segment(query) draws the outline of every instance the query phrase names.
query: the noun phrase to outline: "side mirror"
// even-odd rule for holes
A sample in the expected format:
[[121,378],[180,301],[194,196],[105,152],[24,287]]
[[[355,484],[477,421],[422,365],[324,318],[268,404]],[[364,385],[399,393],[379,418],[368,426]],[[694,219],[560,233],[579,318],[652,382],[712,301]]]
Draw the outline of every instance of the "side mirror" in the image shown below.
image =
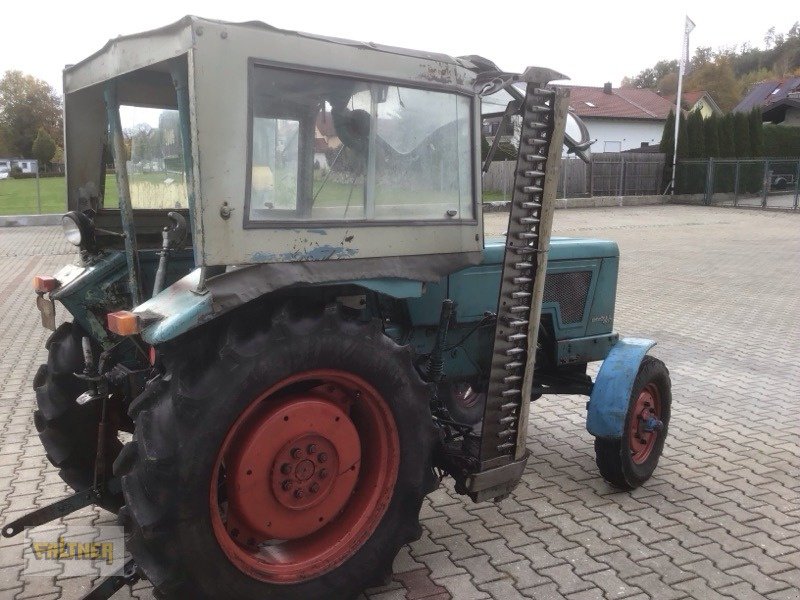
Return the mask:
[[569,112],[568,116],[564,142],[568,154],[574,154],[588,164],[591,160],[591,152],[590,147],[597,140],[591,140],[589,136],[589,132],[584,122],[573,112]]

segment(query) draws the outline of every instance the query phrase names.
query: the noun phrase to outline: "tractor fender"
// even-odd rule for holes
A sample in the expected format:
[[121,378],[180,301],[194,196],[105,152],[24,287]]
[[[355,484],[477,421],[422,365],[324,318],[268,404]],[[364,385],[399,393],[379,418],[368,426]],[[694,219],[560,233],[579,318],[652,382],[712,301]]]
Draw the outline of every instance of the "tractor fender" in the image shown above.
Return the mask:
[[[142,324],[141,337],[148,345],[156,345],[169,341],[198,326],[208,323],[238,306],[230,303],[220,306],[212,288],[197,292],[200,281],[200,269],[196,269],[152,298],[137,306],[133,311],[139,318]],[[372,278],[368,279],[334,280],[320,283],[318,287],[353,285],[395,298],[421,297],[424,290],[424,282],[397,278]],[[244,304],[246,299],[239,298],[239,305]],[[275,288],[277,290],[288,286],[283,285]]]
[[653,340],[638,338],[622,338],[613,347],[603,363],[595,380],[588,406],[586,428],[594,436],[600,438],[622,438],[625,422],[631,391],[640,365],[647,352],[657,343]]

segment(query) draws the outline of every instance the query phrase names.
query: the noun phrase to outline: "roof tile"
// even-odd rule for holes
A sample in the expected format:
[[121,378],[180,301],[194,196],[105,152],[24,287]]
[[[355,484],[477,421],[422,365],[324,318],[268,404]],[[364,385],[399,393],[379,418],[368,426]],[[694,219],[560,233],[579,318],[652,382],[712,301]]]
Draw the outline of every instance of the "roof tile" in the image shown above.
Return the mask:
[[570,102],[570,108],[580,117],[639,119],[665,121],[673,105],[654,91],[649,89],[627,88],[613,88],[610,94],[604,92],[604,87],[580,86],[567,86],[571,89]]

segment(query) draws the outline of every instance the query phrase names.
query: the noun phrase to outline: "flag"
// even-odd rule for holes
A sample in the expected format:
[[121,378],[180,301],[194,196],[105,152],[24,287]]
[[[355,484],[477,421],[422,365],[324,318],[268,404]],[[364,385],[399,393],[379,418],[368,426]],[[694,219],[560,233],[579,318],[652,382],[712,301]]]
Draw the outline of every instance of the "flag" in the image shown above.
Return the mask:
[[683,53],[681,59],[681,64],[684,68],[684,69],[688,68],[690,55],[689,48],[689,35],[695,27],[695,23],[687,16],[685,18],[684,43]]

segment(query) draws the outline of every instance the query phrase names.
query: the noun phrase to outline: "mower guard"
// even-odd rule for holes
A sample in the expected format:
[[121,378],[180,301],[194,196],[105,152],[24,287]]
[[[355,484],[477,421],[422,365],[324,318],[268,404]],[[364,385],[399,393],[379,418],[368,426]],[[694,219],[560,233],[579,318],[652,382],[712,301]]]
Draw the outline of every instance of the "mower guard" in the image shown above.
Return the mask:
[[657,343],[653,340],[637,338],[622,338],[613,347],[603,363],[595,381],[588,405],[588,410],[586,428],[594,436],[600,438],[622,438],[625,421],[631,392],[640,364],[647,352]]

